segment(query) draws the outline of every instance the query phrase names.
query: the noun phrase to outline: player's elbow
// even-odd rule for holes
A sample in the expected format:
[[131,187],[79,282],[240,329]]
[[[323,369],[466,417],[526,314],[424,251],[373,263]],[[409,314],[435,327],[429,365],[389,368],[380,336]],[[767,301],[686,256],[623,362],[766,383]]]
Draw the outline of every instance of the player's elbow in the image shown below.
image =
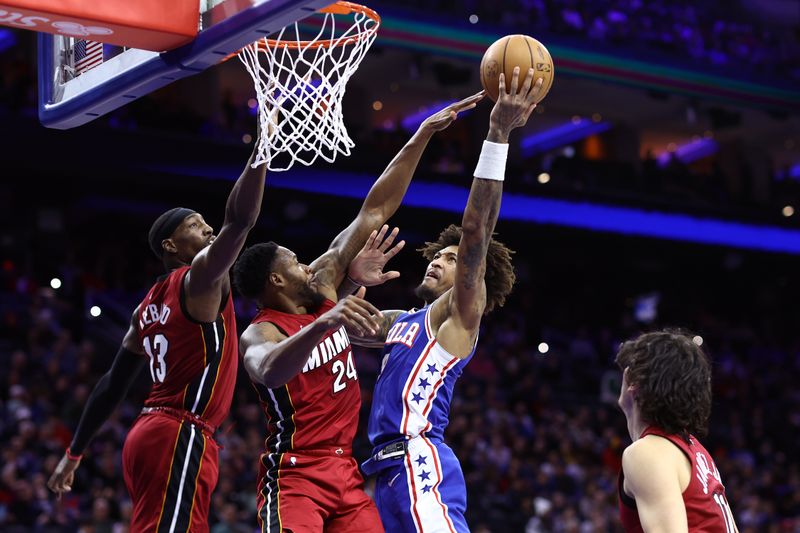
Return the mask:
[[276,379],[276,373],[269,360],[264,354],[248,350],[244,356],[244,366],[249,376],[253,381],[262,385],[268,388],[276,388],[286,383],[281,383],[279,379]]
[[260,377],[259,382],[263,384],[266,388],[272,389],[280,387],[286,384],[290,380],[281,369],[272,364],[268,360],[262,365],[259,373]]
[[474,213],[465,213],[465,214],[462,220],[462,235],[466,238],[472,241],[482,239],[487,232],[486,226],[483,220]]
[[272,374],[268,374],[261,377],[260,383],[267,388],[272,389],[278,388],[286,384],[286,380],[275,379]]

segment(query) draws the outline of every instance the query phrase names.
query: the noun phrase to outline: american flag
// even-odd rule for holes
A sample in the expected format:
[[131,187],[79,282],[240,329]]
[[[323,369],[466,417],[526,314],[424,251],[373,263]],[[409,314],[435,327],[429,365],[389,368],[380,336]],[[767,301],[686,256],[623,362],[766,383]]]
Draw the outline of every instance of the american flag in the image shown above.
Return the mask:
[[103,44],[99,42],[90,41],[78,39],[74,47],[74,66],[76,74],[80,74],[103,63]]

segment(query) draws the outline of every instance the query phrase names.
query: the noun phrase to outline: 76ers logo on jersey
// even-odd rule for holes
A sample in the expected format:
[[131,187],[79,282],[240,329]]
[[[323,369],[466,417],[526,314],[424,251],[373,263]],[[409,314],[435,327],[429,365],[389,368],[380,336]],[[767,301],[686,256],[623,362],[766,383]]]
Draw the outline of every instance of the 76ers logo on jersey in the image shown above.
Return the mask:
[[385,344],[394,344],[398,343],[403,344],[408,347],[412,347],[415,340],[418,335],[420,328],[420,324],[417,322],[396,322],[389,332],[388,332]]

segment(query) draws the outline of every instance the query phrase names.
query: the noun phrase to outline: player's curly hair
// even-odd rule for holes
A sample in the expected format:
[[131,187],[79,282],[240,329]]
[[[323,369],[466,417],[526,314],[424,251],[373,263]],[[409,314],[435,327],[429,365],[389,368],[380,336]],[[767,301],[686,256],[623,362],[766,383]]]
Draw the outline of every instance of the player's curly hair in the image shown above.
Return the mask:
[[637,387],[636,402],[645,421],[655,425],[669,433],[681,435],[686,439],[689,433],[700,437],[706,434],[711,408],[712,393],[711,382],[711,365],[708,357],[701,347],[696,344],[688,333],[673,328],[643,334],[622,344],[616,357],[616,364],[623,370],[628,369],[627,382]]
[[273,270],[278,245],[271,241],[254,245],[244,250],[236,262],[233,269],[233,277],[234,285],[242,296],[253,299],[257,298],[264,288],[267,275]]
[[[486,270],[484,278],[487,292],[487,300],[484,314],[488,314],[497,307],[502,307],[516,280],[512,262],[512,256],[515,252],[507,247],[502,243],[492,238],[488,247],[486,261]],[[426,242],[424,247],[418,249],[426,260],[431,261],[440,250],[452,245],[458,246],[462,235],[462,227],[451,224],[442,231],[435,242]]]

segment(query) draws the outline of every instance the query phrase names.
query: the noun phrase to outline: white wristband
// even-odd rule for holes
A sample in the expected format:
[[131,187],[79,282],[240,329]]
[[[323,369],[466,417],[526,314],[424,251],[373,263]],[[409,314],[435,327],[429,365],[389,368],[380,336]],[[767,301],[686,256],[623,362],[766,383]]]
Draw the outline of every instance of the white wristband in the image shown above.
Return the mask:
[[507,156],[509,147],[507,143],[501,144],[488,141],[484,141],[481,153],[474,174],[476,178],[489,179],[503,182],[504,178]]

